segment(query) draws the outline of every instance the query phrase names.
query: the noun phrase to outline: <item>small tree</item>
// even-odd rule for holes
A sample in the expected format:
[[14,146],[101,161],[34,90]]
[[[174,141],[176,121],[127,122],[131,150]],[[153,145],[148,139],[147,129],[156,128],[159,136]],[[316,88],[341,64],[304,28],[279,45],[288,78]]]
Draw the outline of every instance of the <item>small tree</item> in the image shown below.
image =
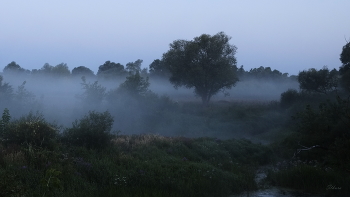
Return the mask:
[[118,91],[125,93],[132,96],[142,96],[146,95],[149,91],[148,87],[149,89],[150,84],[148,81],[148,77],[146,78],[141,77],[138,71],[136,74],[128,76],[126,79],[126,81],[119,86]]
[[84,93],[78,97],[83,100],[84,103],[91,105],[100,105],[105,97],[106,95],[106,88],[98,84],[98,80],[93,83],[88,83],[87,84],[86,79],[84,76],[81,78],[83,82],[81,84],[84,90]]

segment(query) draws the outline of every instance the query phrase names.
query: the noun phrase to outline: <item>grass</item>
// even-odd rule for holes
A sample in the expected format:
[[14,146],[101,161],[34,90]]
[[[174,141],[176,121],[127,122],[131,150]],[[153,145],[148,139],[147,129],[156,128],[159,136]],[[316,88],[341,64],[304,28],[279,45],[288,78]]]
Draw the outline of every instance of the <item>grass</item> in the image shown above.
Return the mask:
[[138,135],[126,136],[122,135],[114,138],[110,147],[103,150],[88,149],[84,147],[70,146],[61,143],[53,150],[36,147],[12,146],[2,146],[0,159],[2,163],[0,170],[0,196],[97,196],[223,196],[227,196],[233,193],[238,193],[248,190],[256,190],[257,186],[254,180],[256,170],[260,160],[268,156],[268,148],[262,145],[254,144],[246,140],[220,140],[212,138],[201,138],[193,139],[181,137],[167,137],[156,135]]

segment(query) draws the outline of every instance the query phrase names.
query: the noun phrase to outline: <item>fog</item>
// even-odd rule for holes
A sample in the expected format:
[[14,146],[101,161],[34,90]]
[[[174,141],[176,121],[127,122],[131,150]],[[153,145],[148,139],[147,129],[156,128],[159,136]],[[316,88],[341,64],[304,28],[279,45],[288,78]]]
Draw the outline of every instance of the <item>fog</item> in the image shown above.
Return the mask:
[[[151,133],[169,136],[201,137],[205,136],[222,138],[245,137],[241,130],[247,128],[238,120],[232,120],[228,122],[220,122],[214,117],[201,116],[185,110],[196,110],[202,108],[201,103],[201,99],[195,96],[192,89],[181,88],[175,89],[168,80],[156,79],[150,79],[150,90],[156,95],[142,99],[138,99],[120,94],[108,99],[105,99],[99,103],[93,102],[88,102],[82,98],[84,91],[81,77],[75,77],[59,78],[30,75],[3,75],[3,84],[8,83],[13,89],[14,95],[18,94],[18,87],[25,81],[25,85],[26,97],[10,102],[0,102],[0,108],[1,112],[6,108],[10,109],[11,118],[15,119],[26,115],[30,112],[41,112],[47,121],[62,126],[62,131],[66,128],[71,127],[73,122],[77,119],[81,119],[88,111],[93,110],[100,112],[108,110],[114,118],[114,123],[113,130],[121,134],[130,134]],[[238,103],[250,103],[278,101],[281,93],[291,88],[298,89],[298,81],[288,80],[279,81],[267,80],[245,79],[238,82],[231,90],[227,90],[230,96],[226,96],[221,92],[212,97],[210,105]],[[91,84],[98,80],[98,85],[106,88],[106,93],[117,89],[121,83],[125,82],[125,77],[118,80],[109,80],[92,77],[86,77],[86,83]]]

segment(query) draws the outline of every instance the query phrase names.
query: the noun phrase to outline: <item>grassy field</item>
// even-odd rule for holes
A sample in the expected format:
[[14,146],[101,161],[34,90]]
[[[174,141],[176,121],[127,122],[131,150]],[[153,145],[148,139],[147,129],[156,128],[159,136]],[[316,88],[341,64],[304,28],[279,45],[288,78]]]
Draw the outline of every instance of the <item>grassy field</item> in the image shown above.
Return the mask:
[[[200,137],[190,133],[185,137],[154,134],[122,135],[110,132],[113,120],[108,112],[92,112],[74,123],[72,127],[60,131],[58,127],[45,121],[42,116],[30,114],[20,119],[9,121],[10,114],[4,112],[2,118],[0,154],[0,196],[159,196],[226,196],[259,189],[271,185],[291,188],[317,194],[344,195],[350,192],[347,186],[350,182],[347,162],[339,163],[330,159],[332,155],[329,151],[313,150],[302,152],[295,156],[300,140],[306,139],[304,135],[297,131],[288,109],[282,109],[276,101],[266,103],[220,103],[203,108],[200,104],[182,103],[168,111],[163,111],[161,115],[165,120],[182,116],[187,117],[178,122],[178,129],[185,128],[196,131],[204,128],[210,137]],[[269,166],[266,171],[267,175],[262,184],[258,184],[254,181],[258,168]],[[338,141],[345,144],[336,149],[347,154],[345,141]],[[216,131],[220,138],[214,137]]]

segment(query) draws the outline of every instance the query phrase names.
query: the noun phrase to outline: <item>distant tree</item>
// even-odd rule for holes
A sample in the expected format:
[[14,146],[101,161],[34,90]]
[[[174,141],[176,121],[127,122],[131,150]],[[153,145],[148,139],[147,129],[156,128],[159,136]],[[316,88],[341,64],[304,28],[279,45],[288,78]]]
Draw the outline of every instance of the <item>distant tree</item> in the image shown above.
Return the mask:
[[316,69],[312,68],[307,71],[305,71],[299,72],[298,79],[300,89],[307,92],[315,92],[322,93],[326,94],[330,92],[335,91],[338,85],[338,74],[337,70],[333,69],[332,71],[329,71],[327,67],[323,67],[323,68],[317,71]]
[[109,62],[111,61],[106,61],[103,65],[99,66],[99,69],[97,73],[97,76],[101,77],[112,78],[124,76],[126,75],[126,71],[124,68],[124,66],[119,63]]
[[340,59],[342,63],[342,65],[339,70],[339,73],[341,77],[340,79],[340,83],[342,87],[348,91],[350,91],[350,42],[347,43],[347,44],[343,46],[342,52],[340,55]]
[[149,66],[150,76],[153,77],[168,78],[170,77],[170,73],[169,70],[165,64],[161,60],[157,59],[156,58]]
[[257,79],[279,79],[283,76],[287,77],[288,75],[288,73],[283,74],[279,71],[275,69],[273,70],[269,67],[265,67],[261,66],[258,68],[254,68],[249,71],[249,75]]
[[78,66],[80,67],[76,67],[72,70],[72,74],[73,76],[77,76],[81,77],[84,76],[89,77],[94,76],[94,74],[92,70],[84,66]]
[[243,65],[241,65],[241,67],[237,70],[237,74],[240,76],[246,75],[245,74],[246,72]]
[[13,90],[12,86],[7,83],[4,83],[3,80],[3,76],[0,75],[0,105],[9,104],[12,100],[14,95],[13,94]]
[[238,80],[236,72],[237,71],[235,54],[237,48],[233,45],[229,44],[230,37],[223,33],[222,31],[212,36],[207,34],[196,37],[191,41],[181,40],[177,40],[170,44],[170,50],[163,54],[162,60],[167,66],[171,74],[170,81],[174,86],[176,88],[184,85],[187,88],[194,88],[194,93],[202,99],[202,103],[206,105],[210,100],[212,96],[223,90],[232,88]]
[[135,75],[138,71],[140,74],[141,70],[141,65],[143,61],[144,60],[137,59],[139,60],[137,60],[134,62],[130,62],[126,64],[126,69],[129,73],[131,75]]
[[35,95],[31,92],[28,91],[25,87],[26,81],[24,81],[18,88],[14,97],[15,97],[16,102],[20,105],[26,106],[24,105],[30,106],[28,105],[33,105],[35,100]]
[[66,63],[62,63],[60,64],[59,64],[52,68],[52,74],[59,77],[67,77],[71,75],[69,74],[71,74],[69,69]]
[[125,93],[132,96],[143,96],[147,94],[149,90],[150,83],[148,82],[148,78],[144,78],[140,76],[139,72],[136,72],[136,74],[128,76],[126,79],[124,83],[120,84],[119,88],[118,89],[119,92]]
[[7,74],[7,73],[14,74],[23,73],[27,71],[24,69],[14,61],[13,61],[7,65],[3,70],[3,72]]
[[140,75],[144,78],[148,77],[149,74],[148,69],[149,68],[143,68],[140,73]]
[[97,106],[101,104],[106,95],[106,88],[98,84],[98,80],[93,83],[88,83],[87,84],[86,79],[84,76],[81,78],[83,82],[81,84],[84,91],[82,95],[78,96],[85,104],[90,105]]
[[54,66],[50,65],[49,63],[45,63],[43,66],[38,72],[42,74],[49,75],[47,74],[52,74],[52,69],[53,71]]

